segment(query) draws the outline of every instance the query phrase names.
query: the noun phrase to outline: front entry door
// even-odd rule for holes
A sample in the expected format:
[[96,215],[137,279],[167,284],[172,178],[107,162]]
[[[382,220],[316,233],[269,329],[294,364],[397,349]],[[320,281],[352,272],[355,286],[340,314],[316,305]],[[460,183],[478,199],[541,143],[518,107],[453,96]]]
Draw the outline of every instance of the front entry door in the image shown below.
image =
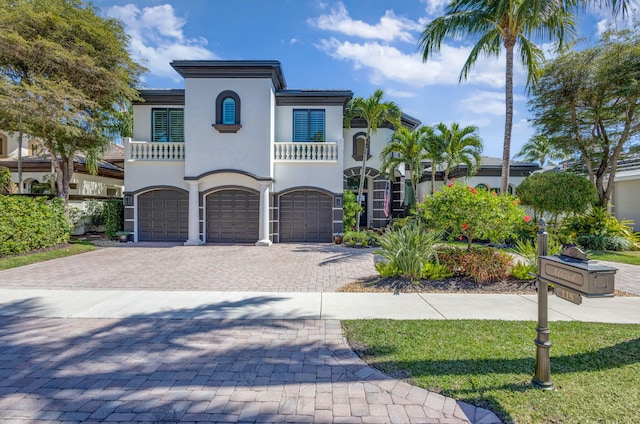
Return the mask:
[[[362,210],[360,217],[359,227],[364,228],[368,228],[367,211],[367,206],[368,202],[367,193],[363,193],[362,202],[361,204]],[[356,196],[356,201],[357,199],[357,191],[353,194]]]

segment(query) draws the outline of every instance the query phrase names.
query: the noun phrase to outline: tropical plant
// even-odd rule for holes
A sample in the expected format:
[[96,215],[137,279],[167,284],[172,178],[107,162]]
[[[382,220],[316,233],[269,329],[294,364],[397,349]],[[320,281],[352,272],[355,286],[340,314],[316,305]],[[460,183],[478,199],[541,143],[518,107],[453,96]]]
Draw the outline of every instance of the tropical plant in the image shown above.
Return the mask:
[[464,250],[452,247],[438,249],[438,255],[441,264],[445,265],[457,274],[467,276],[471,278],[478,283],[489,283],[503,280],[510,275],[510,271],[513,267],[513,260],[509,255],[494,248],[488,247],[475,247],[470,250]]
[[411,223],[405,226],[388,230],[379,240],[381,250],[377,252],[383,259],[376,263],[376,269],[384,276],[399,276],[415,281],[421,279],[425,270],[425,266],[433,259],[437,259],[437,244],[440,239],[440,233],[434,230],[426,231],[417,223]]
[[[361,206],[366,175],[366,162],[369,152],[371,135],[376,133],[379,126],[389,123],[395,128],[400,128],[401,110],[394,102],[383,102],[384,93],[381,89],[377,89],[370,97],[366,99],[359,97],[350,100],[347,106],[344,121],[346,127],[350,128],[354,119],[361,119],[366,123],[367,127],[363,151],[361,172],[357,198],[358,206]],[[358,211],[356,217],[356,223],[360,223],[360,217],[361,211]],[[359,224],[355,227],[359,232]]]
[[[547,163],[547,159],[560,160],[566,159],[567,155],[557,148],[547,136],[540,134],[536,134],[525,144],[516,156],[532,162],[539,162],[541,167],[544,167],[545,163]],[[548,165],[555,165],[549,161]]]
[[430,162],[431,177],[430,190],[430,194],[433,194],[435,190],[435,182],[436,172],[440,164],[444,162],[446,143],[446,138],[436,136],[435,131],[432,131],[426,139],[425,153],[427,158]]
[[[515,246],[509,250],[518,258],[516,266],[512,269],[511,274],[516,278],[524,280],[533,279],[538,272],[537,259],[538,261],[538,248],[537,241],[529,240],[524,241],[518,240],[515,245]],[[562,245],[555,240],[555,238],[550,237],[548,243],[548,255],[555,255],[561,252]]]
[[422,163],[428,156],[426,150],[428,141],[433,134],[432,128],[426,126],[422,126],[412,132],[407,128],[402,126],[393,133],[391,140],[383,149],[380,155],[382,161],[381,168],[382,173],[392,179],[395,179],[395,169],[399,166],[403,164],[408,168],[409,178],[414,195],[417,193],[417,186],[423,173],[424,167]]
[[462,164],[466,165],[468,177],[476,173],[481,161],[481,155],[483,147],[482,139],[478,136],[478,128],[474,126],[468,126],[461,128],[459,124],[454,122],[450,127],[443,123],[436,124],[434,127],[434,133],[433,138],[437,140],[433,142],[436,146],[442,146],[441,158],[445,165],[444,178],[444,185],[448,184],[449,177],[450,173],[453,168]]
[[565,8],[564,2],[553,0],[454,0],[445,9],[444,15],[428,23],[421,35],[419,46],[422,52],[424,62],[440,50],[443,39],[447,37],[456,39],[473,38],[475,43],[460,73],[460,81],[467,79],[471,69],[480,56],[499,56],[503,45],[506,53],[505,106],[505,126],[502,163],[501,192],[507,194],[508,185],[513,111],[513,82],[514,50],[517,44],[520,54],[520,61],[527,70],[527,87],[533,87],[537,81],[544,52],[530,39],[535,35],[552,42],[558,42],[561,47],[566,36],[574,33],[572,16]]
[[123,231],[124,219],[124,207],[122,199],[116,198],[107,199],[103,204],[105,222],[105,235],[110,238],[114,238],[118,232]]
[[[569,217],[564,220],[561,231],[563,236],[569,240],[576,240],[581,239],[581,243],[587,248],[595,250],[609,250],[595,248],[609,245],[623,245],[616,240],[609,241],[604,238],[609,237],[621,237],[629,241],[629,249],[640,250],[640,233],[633,231],[633,222],[629,220],[619,220],[609,214],[606,208],[597,207],[593,207],[586,213]],[[597,237],[586,237],[584,236],[599,236]]]
[[346,230],[353,230],[356,225],[356,218],[358,211],[362,211],[362,207],[356,202],[355,194],[347,190],[343,191],[343,228]]
[[518,206],[519,200],[511,195],[499,196],[494,192],[451,183],[435,193],[418,206],[419,216],[424,219],[427,225],[447,233],[449,239],[459,238],[467,240],[467,250],[471,250],[472,241],[477,238],[494,242],[503,242],[514,233],[516,224],[523,220],[530,221],[530,217],[526,216],[524,210]]

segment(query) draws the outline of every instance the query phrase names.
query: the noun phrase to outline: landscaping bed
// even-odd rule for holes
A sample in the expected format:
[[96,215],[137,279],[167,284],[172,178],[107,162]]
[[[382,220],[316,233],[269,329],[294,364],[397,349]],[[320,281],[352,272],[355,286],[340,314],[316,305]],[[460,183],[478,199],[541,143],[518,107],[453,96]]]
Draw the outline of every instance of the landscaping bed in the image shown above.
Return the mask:
[[494,294],[498,293],[515,294],[536,294],[535,280],[526,281],[511,278],[492,283],[476,283],[472,279],[463,277],[453,277],[442,280],[422,280],[412,281],[406,278],[396,277],[371,277],[366,279],[349,283],[339,289],[338,292],[400,292],[404,293],[421,292],[446,293],[489,293]]

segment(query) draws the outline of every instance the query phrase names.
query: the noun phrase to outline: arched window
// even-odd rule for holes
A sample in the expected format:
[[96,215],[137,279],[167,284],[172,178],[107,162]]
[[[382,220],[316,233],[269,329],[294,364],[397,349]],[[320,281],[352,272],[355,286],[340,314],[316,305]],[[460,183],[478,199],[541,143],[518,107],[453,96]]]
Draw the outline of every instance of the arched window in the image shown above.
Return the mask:
[[6,135],[0,133],[0,157],[7,157],[8,155],[8,139]]
[[222,92],[217,96],[215,106],[215,122],[213,125],[215,129],[222,133],[236,133],[241,127],[241,117],[240,98],[237,93],[227,90]]
[[223,100],[222,105],[222,124],[235,124],[236,122],[235,99],[228,97]]
[[488,186],[482,183],[475,185],[476,190],[477,189],[482,189],[487,190],[488,188]]
[[28,141],[28,147],[29,155],[32,156],[40,156],[44,155],[44,149],[42,143],[39,141],[41,140],[33,139]]
[[[352,147],[353,145],[353,151],[352,158],[357,161],[362,161],[364,149],[366,138],[366,132],[359,132],[355,134],[354,133]],[[371,158],[371,146],[369,146],[369,151],[367,156],[367,160]]]

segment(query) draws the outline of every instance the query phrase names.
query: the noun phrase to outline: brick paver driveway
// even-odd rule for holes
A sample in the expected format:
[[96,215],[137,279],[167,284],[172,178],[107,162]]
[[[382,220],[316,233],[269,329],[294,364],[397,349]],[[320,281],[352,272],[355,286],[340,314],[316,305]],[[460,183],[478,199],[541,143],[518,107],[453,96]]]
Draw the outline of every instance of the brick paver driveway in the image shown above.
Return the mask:
[[0,272],[0,288],[44,288],[123,289],[245,291],[263,291],[314,292],[334,291],[346,283],[375,274],[371,249],[357,249],[329,244],[275,244],[269,247],[258,247],[250,245],[210,245],[191,247],[169,244],[155,244],[147,243],[141,247],[131,244],[121,247],[104,248],[77,256],[50,261]]

